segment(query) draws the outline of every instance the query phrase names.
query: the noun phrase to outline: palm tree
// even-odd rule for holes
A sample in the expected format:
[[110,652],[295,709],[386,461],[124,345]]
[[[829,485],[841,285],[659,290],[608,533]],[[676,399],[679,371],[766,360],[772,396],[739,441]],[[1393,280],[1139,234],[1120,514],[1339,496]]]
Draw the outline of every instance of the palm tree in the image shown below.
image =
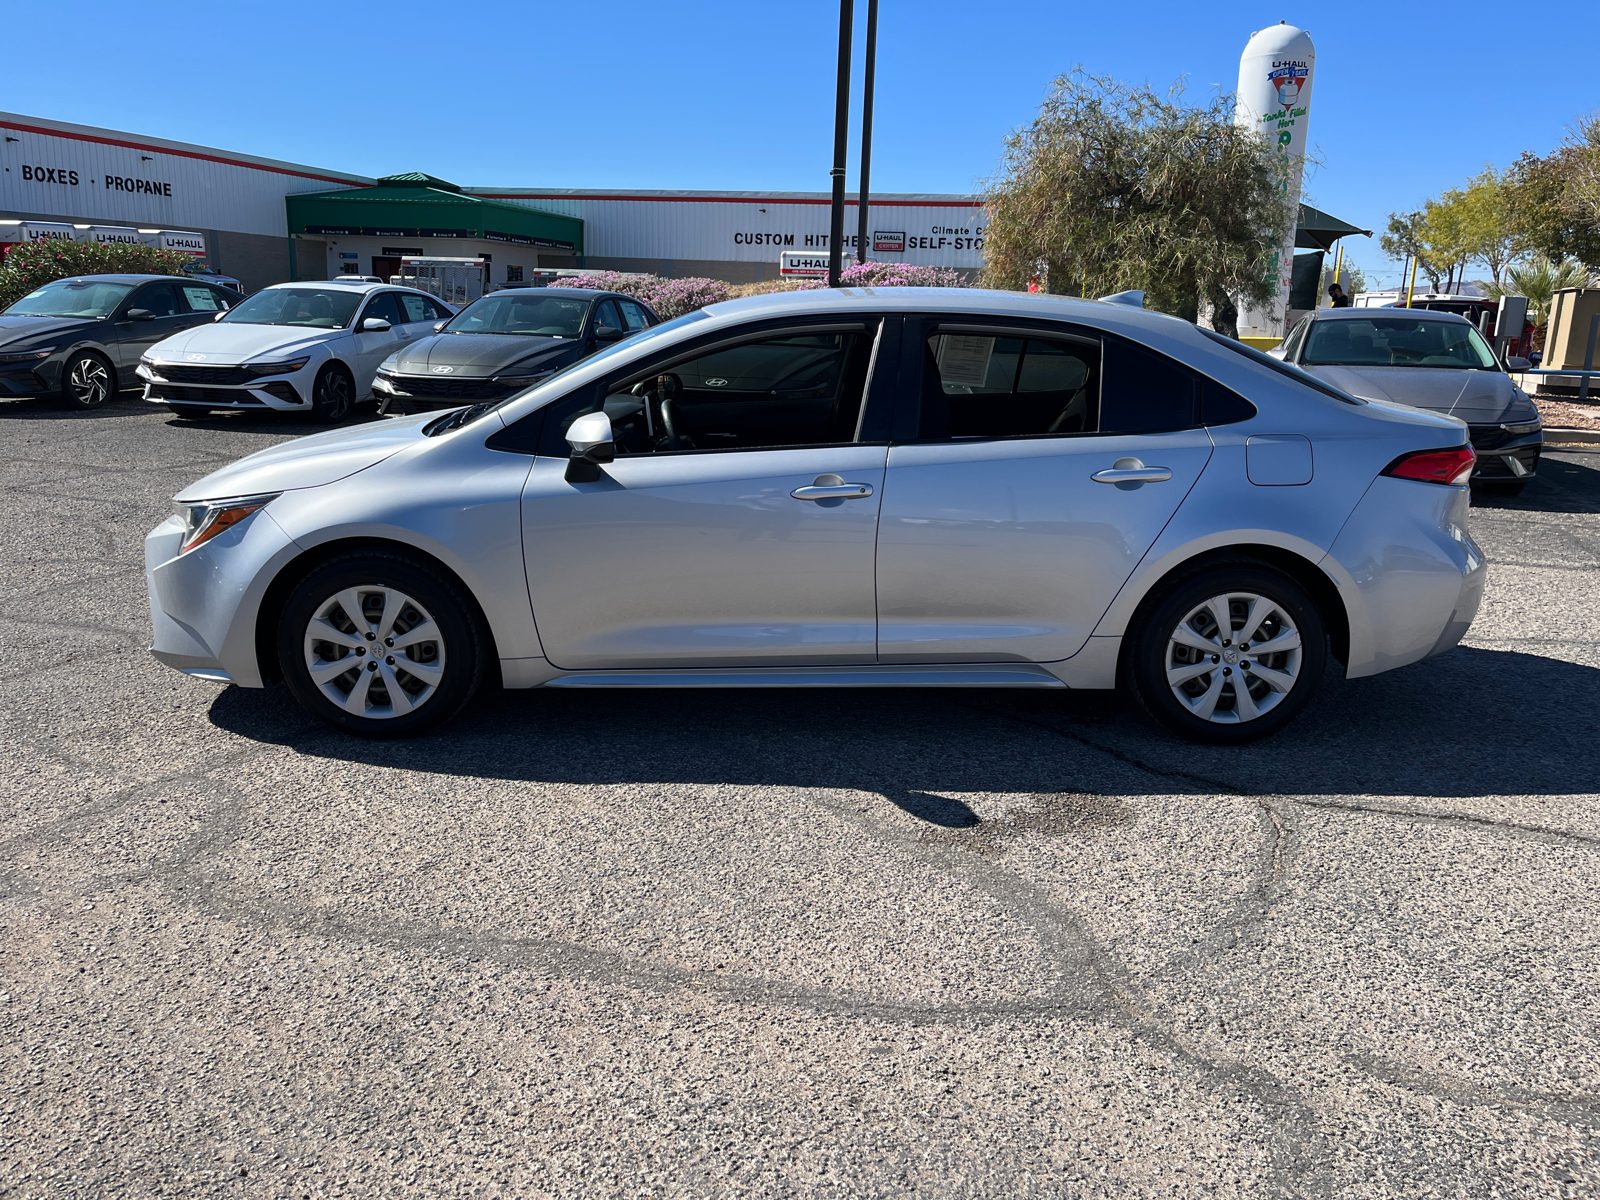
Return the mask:
[[1555,292],[1566,288],[1588,288],[1596,286],[1600,278],[1577,260],[1564,258],[1556,262],[1542,255],[1536,255],[1527,262],[1508,267],[1504,286],[1488,284],[1483,288],[1490,298],[1497,300],[1506,295],[1526,297],[1535,326],[1543,326],[1547,321]]

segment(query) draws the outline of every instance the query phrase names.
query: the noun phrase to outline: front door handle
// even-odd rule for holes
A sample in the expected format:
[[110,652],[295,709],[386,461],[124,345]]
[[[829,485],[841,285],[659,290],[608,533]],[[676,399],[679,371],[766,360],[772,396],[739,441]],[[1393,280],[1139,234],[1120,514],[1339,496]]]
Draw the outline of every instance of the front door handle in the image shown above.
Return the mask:
[[870,484],[846,482],[840,475],[826,474],[817,477],[812,484],[796,488],[790,494],[795,499],[815,502],[848,500],[869,497],[874,493]]
[[1135,456],[1117,459],[1112,468],[1093,473],[1090,478],[1096,483],[1120,485],[1151,483],[1169,481],[1173,476],[1170,468],[1159,466],[1147,466]]

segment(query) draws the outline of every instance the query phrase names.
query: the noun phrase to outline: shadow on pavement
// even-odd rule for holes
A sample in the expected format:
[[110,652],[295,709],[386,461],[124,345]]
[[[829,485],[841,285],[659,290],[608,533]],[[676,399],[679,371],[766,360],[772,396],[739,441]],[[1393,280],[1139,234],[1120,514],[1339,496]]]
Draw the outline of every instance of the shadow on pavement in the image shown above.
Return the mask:
[[405,742],[370,742],[336,733],[301,713],[284,688],[224,690],[210,708],[213,724],[241,736],[332,759],[459,776],[584,784],[651,782],[846,788],[878,792],[929,824],[957,830],[978,823],[970,808],[946,793],[1093,793],[1126,795],[1228,790],[1256,794],[1470,796],[1593,792],[1600,777],[1600,669],[1519,652],[1460,648],[1444,656],[1366,680],[1329,679],[1308,710],[1281,735],[1247,747],[1196,746],[1165,735],[1113,694],[950,690],[504,692],[482,698],[441,732]]

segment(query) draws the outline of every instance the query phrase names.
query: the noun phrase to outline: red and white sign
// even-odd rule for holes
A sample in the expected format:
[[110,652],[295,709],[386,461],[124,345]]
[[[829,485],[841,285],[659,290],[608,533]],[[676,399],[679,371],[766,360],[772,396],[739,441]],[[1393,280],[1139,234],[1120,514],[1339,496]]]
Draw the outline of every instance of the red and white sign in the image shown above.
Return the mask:
[[906,246],[906,235],[904,231],[875,231],[872,236],[872,248],[875,253],[904,253]]
[[817,278],[826,279],[829,274],[829,256],[828,252],[785,250],[780,253],[780,278]]

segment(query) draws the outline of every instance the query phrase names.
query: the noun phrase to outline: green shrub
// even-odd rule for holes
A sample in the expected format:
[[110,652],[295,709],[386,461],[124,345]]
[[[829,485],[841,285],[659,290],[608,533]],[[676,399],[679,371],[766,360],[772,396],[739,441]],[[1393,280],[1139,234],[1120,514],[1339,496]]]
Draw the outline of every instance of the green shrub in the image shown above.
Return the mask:
[[194,260],[191,255],[138,244],[99,244],[51,239],[13,245],[0,266],[0,311],[8,307],[37,288],[56,279],[95,274],[142,274],[179,276]]

